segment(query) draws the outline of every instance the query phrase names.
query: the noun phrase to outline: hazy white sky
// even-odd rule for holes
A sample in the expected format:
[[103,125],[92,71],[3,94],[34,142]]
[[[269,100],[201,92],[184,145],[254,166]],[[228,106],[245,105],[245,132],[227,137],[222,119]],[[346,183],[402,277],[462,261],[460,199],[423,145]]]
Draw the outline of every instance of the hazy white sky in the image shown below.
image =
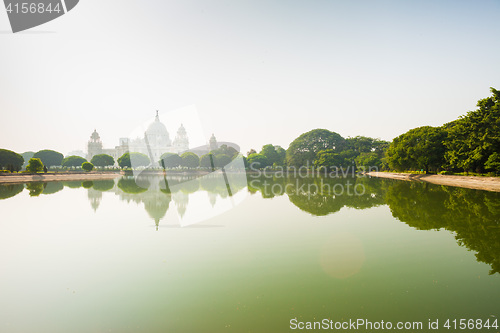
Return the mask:
[[63,17],[23,33],[11,34],[6,11],[0,9],[0,147],[20,152],[47,148],[64,152],[86,148],[87,139],[96,127],[106,147],[113,147],[142,123],[153,117],[157,108],[162,113],[186,107],[195,107],[199,113],[207,136],[214,132],[219,140],[239,143],[243,152],[270,143],[285,147],[301,133],[316,128],[326,128],[345,136],[365,135],[389,140],[409,129],[424,125],[441,125],[473,109],[477,100],[489,96],[489,87],[500,89],[500,1],[249,1],[81,0],[77,7]]

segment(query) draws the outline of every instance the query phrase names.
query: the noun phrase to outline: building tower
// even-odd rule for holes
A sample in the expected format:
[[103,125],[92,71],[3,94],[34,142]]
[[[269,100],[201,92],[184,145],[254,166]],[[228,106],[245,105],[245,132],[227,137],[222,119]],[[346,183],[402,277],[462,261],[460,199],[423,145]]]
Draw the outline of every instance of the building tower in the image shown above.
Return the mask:
[[209,141],[209,147],[210,151],[218,149],[218,144],[215,136],[214,135],[213,133]]
[[183,125],[184,124],[181,124],[177,132],[177,134],[173,142],[174,150],[177,153],[181,153],[188,150],[189,148],[189,141],[186,130],[185,129]]
[[88,142],[88,149],[87,160],[90,160],[89,161],[96,155],[102,154],[102,146],[103,146],[99,135],[95,129],[94,131],[91,135],[90,139]]

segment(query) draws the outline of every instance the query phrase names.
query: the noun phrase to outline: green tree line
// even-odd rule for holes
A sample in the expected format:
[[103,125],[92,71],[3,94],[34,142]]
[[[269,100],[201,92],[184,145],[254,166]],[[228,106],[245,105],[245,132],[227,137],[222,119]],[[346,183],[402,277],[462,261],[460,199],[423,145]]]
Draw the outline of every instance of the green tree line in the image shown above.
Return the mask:
[[438,127],[425,126],[413,129],[395,138],[388,149],[386,155],[389,168],[397,171],[410,170],[440,171],[441,170],[453,172],[475,172],[480,173],[489,172],[500,173],[500,91],[491,88],[492,96],[477,101],[477,109],[468,113],[453,121]]
[[[256,170],[272,167],[314,167],[320,169],[346,168],[405,171],[420,170],[427,172],[489,172],[500,173],[500,91],[491,88],[492,96],[477,101],[477,109],[468,113],[453,121],[438,127],[424,126],[412,129],[389,142],[364,136],[344,138],[338,133],[325,129],[315,129],[302,134],[292,141],[286,150],[279,145],[265,144],[259,152],[252,148],[243,159],[246,166]],[[84,165],[90,170],[86,162],[98,167],[114,166],[115,160],[111,156],[104,154],[94,156],[90,162],[79,156],[64,157],[61,153],[51,150],[45,150],[20,154],[4,149],[0,149],[0,169],[15,172],[28,167],[27,163],[33,158],[39,159],[43,166],[50,168],[51,166],[78,167]],[[198,168],[212,170],[226,166],[240,154],[234,148],[224,145],[200,157],[190,151],[182,154],[164,153],[157,163],[165,169],[182,168],[194,169]],[[127,168],[152,165],[150,158],[143,153],[127,152],[116,161],[121,168]],[[31,170],[39,170],[39,163],[35,161]]]

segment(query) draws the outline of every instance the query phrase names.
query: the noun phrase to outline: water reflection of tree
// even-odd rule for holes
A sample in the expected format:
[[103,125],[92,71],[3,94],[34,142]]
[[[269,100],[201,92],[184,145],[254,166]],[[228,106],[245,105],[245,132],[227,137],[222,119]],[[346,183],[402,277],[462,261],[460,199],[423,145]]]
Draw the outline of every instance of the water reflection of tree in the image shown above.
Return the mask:
[[[254,193],[260,192],[264,198],[272,198],[286,193],[290,201],[300,209],[316,216],[323,216],[337,212],[344,207],[351,207],[357,209],[364,209],[384,204],[388,205],[394,217],[419,230],[437,230],[442,228],[454,232],[458,243],[477,253],[476,260],[489,264],[491,268],[490,274],[500,273],[500,193],[434,185],[426,183],[406,182],[397,180],[362,178],[332,178],[310,177],[301,178],[285,177],[256,177],[248,176],[248,192]],[[351,195],[347,192],[339,194],[340,189],[352,188],[358,184],[364,188],[364,193]]]
[[[123,192],[133,194],[137,194],[142,193],[147,191],[150,185],[149,181],[147,179],[141,178],[141,179],[137,181],[132,177],[122,177],[118,182],[118,188],[122,190]],[[138,183],[142,184],[139,187]]]
[[64,188],[63,184],[59,182],[32,182],[34,183],[18,184],[14,184],[0,185],[0,200],[9,198],[13,197],[22,192],[25,187],[29,192],[30,196],[35,197],[41,194],[47,195],[56,193],[60,191]]
[[56,193],[63,190],[64,186],[61,182],[48,182],[44,188],[42,194],[47,195]]
[[47,184],[48,183],[38,182],[31,182],[33,183],[28,183],[26,184],[26,188],[29,192],[30,197],[36,197],[40,195],[43,192],[44,188]]
[[490,274],[500,273],[500,193],[475,190],[454,187],[440,186],[423,183],[400,182],[396,181],[390,182],[384,181],[387,187],[387,202],[392,212],[393,216],[413,227],[420,230],[438,229],[442,228],[454,232],[458,243],[476,252],[476,260],[489,264],[491,268]]
[[248,189],[250,193],[260,192],[264,198],[272,198],[276,196],[280,196],[286,193],[290,201],[300,209],[316,216],[323,216],[337,212],[344,207],[350,207],[358,209],[364,209],[384,204],[384,198],[383,191],[379,183],[373,179],[352,177],[344,178],[310,177],[255,177],[249,176],[248,181]]
[[23,184],[8,184],[6,185],[0,185],[0,200],[3,199],[7,199],[13,197],[22,192],[24,188]]
[[62,184],[67,187],[76,189],[82,187],[82,182],[80,181],[63,181]]
[[106,180],[97,180],[93,182],[93,187],[95,190],[103,192],[108,191],[114,188],[115,182],[113,179],[110,179]]

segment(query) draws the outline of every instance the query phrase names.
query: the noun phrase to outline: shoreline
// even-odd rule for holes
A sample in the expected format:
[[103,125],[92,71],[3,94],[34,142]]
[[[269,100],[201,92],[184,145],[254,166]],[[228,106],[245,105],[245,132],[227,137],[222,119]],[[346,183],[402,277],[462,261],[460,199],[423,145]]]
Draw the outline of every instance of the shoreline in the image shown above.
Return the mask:
[[[489,191],[500,192],[500,177],[457,176],[453,175],[419,174],[382,172],[369,172],[365,174],[371,177],[393,179],[407,181],[425,182],[440,185],[450,186]],[[35,182],[73,181],[98,180],[105,180],[117,178],[127,174],[123,172],[107,172],[85,173],[77,173],[19,174],[4,174],[0,175],[0,184],[30,183]],[[188,176],[191,172],[185,172],[175,173],[169,173],[171,174]]]
[[372,177],[394,179],[408,181],[415,181],[426,182],[438,185],[442,185],[489,191],[500,192],[500,177],[489,177],[467,176],[444,175],[428,174],[391,173],[389,172],[370,172],[366,174]]
[[111,173],[58,173],[50,174],[52,173],[43,174],[45,173],[35,174],[6,174],[0,175],[0,184],[30,183],[35,182],[42,182],[65,181],[74,181],[97,180],[102,180],[113,179],[122,176],[120,173]]

